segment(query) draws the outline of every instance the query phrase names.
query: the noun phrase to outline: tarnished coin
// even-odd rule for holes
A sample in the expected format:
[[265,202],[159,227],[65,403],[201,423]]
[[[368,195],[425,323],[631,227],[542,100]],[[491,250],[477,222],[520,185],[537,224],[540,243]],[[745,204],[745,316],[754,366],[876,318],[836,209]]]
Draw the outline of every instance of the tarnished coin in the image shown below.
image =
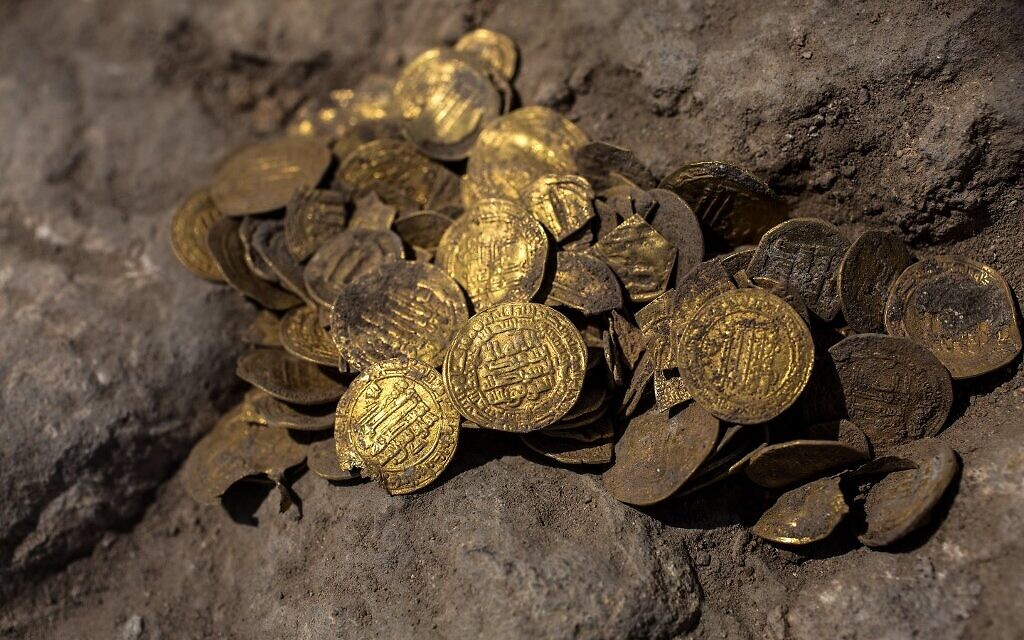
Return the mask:
[[840,265],[838,276],[838,290],[843,315],[852,329],[859,333],[879,333],[883,331],[885,305],[893,282],[914,260],[903,241],[891,234],[878,231],[867,231],[857,238],[847,251]]
[[401,239],[391,231],[347,230],[335,236],[317,250],[305,268],[304,278],[307,289],[316,302],[329,307],[345,285],[389,262],[403,258]]
[[523,302],[531,300],[540,288],[548,255],[548,239],[540,224],[517,203],[505,200],[487,199],[478,202],[470,208],[448,228],[437,247],[437,264],[451,275],[467,292],[478,312],[501,302]]
[[692,400],[692,394],[678,375],[668,376],[666,370],[657,370],[652,377],[656,407],[657,411],[667,411],[679,405]]
[[211,253],[207,241],[209,228],[224,216],[216,207],[206,188],[195,192],[177,209],[172,220],[171,235],[171,244],[173,252],[181,264],[195,275],[208,280],[223,282],[225,278]]
[[242,331],[240,338],[243,343],[257,346],[274,347],[280,347],[280,318],[270,311],[262,310],[254,318],[252,322]]
[[696,401],[723,420],[743,424],[764,422],[778,415],[792,404],[803,390],[809,378],[814,360],[814,347],[810,331],[796,312],[777,296],[758,289],[739,289],[721,294],[701,306],[682,332],[678,353],[680,374]]
[[345,195],[337,191],[308,188],[303,187],[297,190],[287,204],[284,221],[285,225],[285,237],[288,249],[296,260],[303,261],[313,254],[316,249],[329,239],[346,228],[348,216]]
[[733,246],[757,243],[765,232],[785,219],[785,207],[767,184],[741,168],[721,162],[712,161],[694,163],[678,168],[662,180],[659,186],[674,192],[684,199],[705,226],[720,239]]
[[269,428],[248,423],[243,416],[243,406],[239,405],[223,416],[214,427],[194,446],[184,464],[181,473],[185,488],[191,497],[202,504],[214,504],[231,485],[248,476],[265,474],[273,478],[279,477],[287,469],[302,463],[306,455],[306,446],[292,438],[287,430]]
[[322,431],[333,427],[336,403],[312,406],[292,405],[279,400],[259,389],[252,389],[245,395],[245,402],[251,412],[251,421],[270,428],[287,429],[298,431]]
[[279,221],[270,222],[260,225],[253,234],[251,238],[253,252],[261,258],[263,263],[275,277],[275,281],[279,283],[283,288],[299,297],[309,304],[313,303],[304,285],[303,268],[287,248],[283,223]]
[[536,179],[548,174],[574,174],[576,167],[574,157],[576,149],[587,142],[587,136],[574,124],[557,113],[544,107],[532,106],[516,110],[489,123],[481,132],[470,153],[462,188],[463,202],[467,207],[486,198],[501,198],[517,201],[521,192]]
[[245,249],[239,234],[239,220],[234,218],[222,218],[212,225],[207,236],[207,241],[210,252],[228,283],[240,292],[270,310],[284,310],[302,303],[298,297],[275,286],[256,276],[250,269],[245,260]]
[[639,216],[634,214],[601,239],[592,247],[592,251],[610,267],[622,282],[631,301],[636,302],[646,302],[654,299],[666,290],[676,260],[676,249],[657,231]]
[[792,490],[782,495],[770,509],[764,513],[755,525],[751,528],[751,532],[761,538],[781,544],[802,545],[814,543],[827,538],[837,527],[849,510],[841,489],[839,478],[832,477],[820,479]]
[[243,354],[239,357],[236,367],[236,374],[242,379],[272,396],[284,401],[302,405],[324,404],[335,400],[340,397],[345,390],[345,385],[329,375],[316,364],[295,357],[282,350],[261,348]]
[[511,81],[515,74],[518,61],[518,52],[515,44],[511,38],[499,32],[481,28],[473,30],[459,38],[453,46],[453,50],[476,57],[505,80]]
[[394,358],[373,365],[356,378],[338,404],[335,433],[336,450],[340,452],[349,447],[361,462],[362,475],[375,479],[392,495],[406,494],[423,488],[438,478],[453,458],[458,440],[459,415],[445,391],[440,375],[427,365],[405,358]]
[[370,141],[358,147],[346,156],[339,167],[336,178],[360,192],[376,192],[384,202],[398,207],[400,211],[412,211],[424,209],[441,209],[459,204],[460,180],[452,171],[422,155],[410,142],[388,139]]
[[829,352],[841,380],[847,413],[853,422],[862,429],[876,449],[884,450],[913,439],[936,435],[944,426],[952,406],[953,394],[950,376],[941,362],[924,347],[909,339],[878,334],[857,334],[844,339],[831,347]]
[[583,145],[576,150],[575,159],[580,173],[598,190],[604,190],[619,184],[623,178],[643,189],[650,189],[655,186],[656,180],[649,170],[631,151],[605,142],[595,141]]
[[543,303],[553,306],[562,306],[578,310],[587,315],[595,315],[621,308],[623,304],[622,288],[614,273],[604,262],[593,256],[583,253],[567,251],[559,251],[556,256],[556,264],[554,276],[549,289],[542,297]]
[[357,200],[348,224],[348,229],[363,229],[377,231],[385,231],[390,230],[397,216],[397,209],[381,201],[375,192],[370,192]]
[[715,259],[728,273],[731,277],[735,277],[738,273],[747,269],[752,258],[756,250],[756,246],[743,249],[739,249],[733,252],[719,257]]
[[258,143],[244,147],[227,159],[216,172],[210,190],[211,196],[218,209],[226,215],[235,216],[268,212],[285,207],[297,189],[301,187],[314,187],[319,183],[331,162],[331,153],[323,143],[312,138],[300,137],[284,137],[273,141]]
[[430,210],[411,213],[396,220],[393,226],[395,233],[399,235],[403,241],[415,248],[433,250],[437,248],[443,235],[452,223],[452,218]]
[[[749,286],[763,289],[776,295],[792,307],[809,326],[811,323],[810,312],[802,297],[787,281],[765,276],[756,276],[749,279]],[[746,275],[743,271],[733,278],[738,282]]]
[[720,427],[718,419],[698,406],[692,404],[670,417],[669,413],[652,410],[633,418],[615,446],[615,463],[602,477],[605,488],[619,501],[634,505],[651,505],[669,498],[684,484],[705,461],[714,449],[719,436]]
[[897,456],[914,464],[916,468],[891,472],[870,488],[864,504],[867,528],[858,538],[864,544],[871,547],[882,547],[893,543],[927,523],[930,515],[957,475],[960,465],[955,453],[947,444],[932,438],[926,438],[905,445],[897,452]]
[[304,305],[289,311],[282,319],[280,325],[280,344],[286,351],[302,359],[326,366],[334,367],[338,364],[340,353],[331,335],[324,327],[321,322],[318,308],[308,305]]
[[746,271],[750,277],[765,276],[788,283],[803,299],[811,311],[824,320],[831,321],[840,309],[837,279],[839,267],[851,244],[834,225],[816,218],[795,218],[775,226],[764,234]]
[[465,157],[481,129],[501,113],[502,99],[478,59],[446,49],[434,48],[420,54],[403,69],[395,85],[394,98],[397,116],[401,119],[406,136],[428,156],[444,160],[457,160]]
[[545,431],[538,431],[521,435],[524,444],[533,451],[563,464],[572,465],[602,465],[613,461],[614,440],[610,437],[587,442],[579,440],[554,436]]
[[238,229],[238,234],[242,243],[244,260],[250,271],[259,278],[274,284],[278,284],[277,276],[264,259],[255,249],[253,239],[259,232],[266,230],[277,230],[273,228],[280,227],[280,221],[256,216],[247,216],[242,219]]
[[473,316],[456,335],[444,359],[443,375],[445,386],[460,413],[468,419],[484,427],[515,432],[528,432],[551,425],[565,415],[578,400],[587,366],[587,350],[578,330],[561,314],[547,306],[530,303],[502,303]]
[[832,472],[848,468],[862,462],[866,459],[862,451],[837,441],[827,440],[808,440],[798,439],[762,447],[750,460],[746,468],[746,474],[754,483],[767,488],[781,488],[808,481]]
[[892,286],[885,313],[885,323],[888,334],[907,337],[924,345],[945,365],[954,379],[970,378],[990,372],[1009,363],[1020,353],[1022,346],[1021,337],[1011,292],[1006,282],[998,272],[987,265],[960,256],[935,256],[916,263],[907,268]]
[[579,230],[595,215],[592,202],[594,197],[593,190],[585,178],[575,175],[559,175],[549,174],[539,178],[529,185],[521,194],[521,200],[525,208],[560,242]]
[[417,261],[396,260],[382,265],[376,270],[343,287],[334,302],[331,320],[331,333],[343,357],[357,369],[364,370],[374,363],[398,356],[405,356],[432,366],[440,365],[444,353],[455,334],[469,317],[464,295],[454,280],[440,269],[430,264]]
[[677,251],[675,274],[677,279],[698,265],[704,259],[704,240],[699,221],[688,205],[674,192],[663,189],[653,189],[647,193],[654,198],[656,206],[646,219]]
[[[362,122],[346,129],[336,140],[330,149],[342,164],[354,152],[365,144],[380,140],[390,140],[398,142],[405,142],[404,130],[401,123],[396,119],[387,119]],[[336,189],[348,183],[338,180],[336,176],[331,186]]]
[[335,443],[333,439],[317,441],[309,445],[307,452],[307,465],[310,471],[321,477],[331,481],[341,481],[357,479],[362,476],[357,472],[349,469],[343,469],[338,462]]

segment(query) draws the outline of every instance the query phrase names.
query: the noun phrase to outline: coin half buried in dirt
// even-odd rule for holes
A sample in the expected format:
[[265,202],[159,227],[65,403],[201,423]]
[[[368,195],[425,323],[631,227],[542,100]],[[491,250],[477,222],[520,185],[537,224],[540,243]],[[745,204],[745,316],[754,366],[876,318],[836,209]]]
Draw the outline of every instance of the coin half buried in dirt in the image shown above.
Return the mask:
[[511,81],[515,73],[518,61],[518,54],[516,46],[512,39],[501,33],[486,29],[476,29],[460,37],[453,46],[454,51],[474,56],[506,80]]
[[763,539],[784,544],[801,545],[813,543],[824,539],[832,533],[848,512],[849,508],[842,493],[839,478],[832,477],[820,479],[792,490],[782,495],[770,509],[764,513],[750,531]]
[[223,416],[209,433],[204,436],[192,449],[182,468],[182,477],[186,490],[193,499],[204,504],[213,504],[234,483],[246,477],[261,474],[276,478],[289,468],[300,464],[306,456],[306,445],[298,442],[285,430],[250,424],[244,418],[242,404]]
[[335,431],[337,452],[350,451],[361,461],[362,475],[375,479],[392,495],[406,494],[424,487],[438,478],[453,458],[457,443],[459,427],[459,415],[445,391],[440,375],[433,369],[422,363],[402,357],[388,360],[373,365],[356,378],[338,404]]
[[680,375],[698,403],[723,420],[743,424],[763,422],[777,416],[794,402],[808,383],[814,359],[814,346],[810,332],[798,314],[776,295],[757,289],[740,289],[721,294],[700,307],[682,332],[678,353]]
[[315,250],[331,237],[343,231],[347,223],[346,199],[342,193],[334,191],[309,188],[298,189],[287,204],[284,221],[286,243],[289,251],[296,260],[303,261],[313,254]]
[[302,303],[298,297],[275,286],[256,276],[245,261],[245,248],[239,234],[239,220],[232,218],[221,218],[209,230],[207,240],[210,251],[224,277],[231,286],[268,309],[275,310],[288,309]]
[[455,337],[445,357],[443,370],[445,386],[460,413],[468,419],[484,427],[515,432],[528,432],[550,425],[563,417],[578,400],[586,371],[587,350],[578,330],[563,315],[544,305],[529,303],[504,303],[477,314],[466,323]]
[[522,203],[534,217],[560,242],[583,227],[594,215],[593,201],[594,192],[587,180],[577,175],[547,175],[539,178],[528,186],[521,196]]
[[328,439],[310,444],[307,451],[307,465],[310,471],[321,477],[331,481],[341,481],[358,479],[361,477],[360,472],[341,468],[337,457],[334,439]]
[[442,238],[437,251],[437,264],[451,275],[468,293],[477,311],[481,311],[501,302],[523,302],[531,300],[540,288],[548,255],[548,238],[540,224],[515,202],[487,198],[475,204],[451,225]]
[[632,302],[646,302],[652,300],[665,291],[673,271],[676,257],[676,249],[656,230],[639,216],[634,214],[621,223],[592,247],[592,251],[612,269],[622,282]]
[[875,448],[881,451],[917,438],[936,435],[944,426],[952,406],[953,392],[949,374],[941,362],[924,347],[908,339],[878,334],[858,334],[844,339],[828,349],[841,381],[847,412],[852,421],[863,430]]
[[333,367],[338,365],[340,353],[330,334],[321,324],[319,311],[316,307],[305,305],[291,310],[282,318],[280,326],[280,343],[285,350],[298,357],[322,365]]
[[304,405],[323,404],[340,398],[346,387],[316,364],[296,357],[282,350],[274,349],[255,349],[240,356],[236,366],[236,373],[239,377],[274,397],[287,402]]
[[556,256],[555,274],[543,302],[551,306],[562,306],[578,310],[587,315],[595,315],[621,308],[623,303],[622,288],[611,269],[599,259],[588,254],[570,251],[559,251]]
[[296,405],[290,405],[271,396],[262,390],[255,388],[246,393],[245,402],[251,413],[250,419],[254,422],[267,427],[300,431],[321,431],[333,427],[336,403],[310,406]]
[[990,372],[1011,362],[1020,352],[1022,347],[1021,336],[1010,289],[1000,274],[989,266],[970,259],[957,256],[935,256],[909,266],[893,285],[886,308],[885,325],[891,335],[908,337],[924,345],[945,365],[954,379],[970,378]]
[[304,280],[310,294],[318,303],[330,307],[345,285],[389,262],[403,258],[403,250],[401,239],[391,231],[348,230],[333,237],[318,249],[305,267]]
[[807,440],[799,439],[766,446],[753,455],[746,466],[746,474],[754,483],[767,488],[780,488],[807,481],[828,473],[850,467],[865,460],[865,456],[863,451],[840,442],[828,440]]
[[285,137],[273,141],[258,143],[242,148],[224,162],[215,174],[211,188],[211,195],[219,210],[228,215],[238,216],[268,212],[285,207],[298,187],[315,187],[326,171],[331,161],[331,153],[325,145],[315,139],[300,137]]
[[210,252],[207,240],[209,228],[224,216],[215,206],[207,189],[201,189],[190,196],[178,209],[173,217],[171,231],[171,244],[173,252],[179,261],[194,274],[205,279],[220,282],[224,282],[224,277],[216,261]]
[[904,243],[892,234],[876,231],[867,231],[855,240],[844,257],[838,273],[838,290],[843,314],[850,327],[858,333],[880,333],[883,329],[884,311],[891,287],[896,279],[914,260]]
[[383,265],[375,271],[345,286],[334,302],[331,320],[331,333],[343,357],[357,369],[364,370],[373,363],[399,356],[405,356],[432,366],[440,365],[445,350],[468,316],[464,295],[454,280],[440,269],[430,264],[418,261],[397,260]]

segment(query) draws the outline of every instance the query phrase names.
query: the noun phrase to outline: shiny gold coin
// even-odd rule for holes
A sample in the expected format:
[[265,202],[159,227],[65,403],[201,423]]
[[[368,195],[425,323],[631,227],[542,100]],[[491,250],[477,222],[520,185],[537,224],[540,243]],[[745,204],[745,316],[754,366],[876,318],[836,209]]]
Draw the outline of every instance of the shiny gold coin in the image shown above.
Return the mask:
[[357,369],[365,370],[374,363],[400,356],[411,358],[431,366],[439,366],[444,353],[456,333],[469,317],[464,295],[454,280],[440,269],[428,263],[398,260],[386,264],[342,288],[334,302],[331,320],[331,333],[343,357]]
[[334,439],[330,439],[311,443],[307,451],[307,466],[314,474],[331,481],[341,481],[357,479],[362,476],[356,471],[342,468],[338,461]]
[[741,168],[721,162],[712,161],[694,163],[678,168],[661,181],[660,188],[671,190],[684,199],[705,226],[718,238],[733,246],[757,243],[766,231],[785,219],[785,207],[767,184]]
[[331,162],[331,154],[325,145],[314,139],[299,137],[284,137],[273,141],[258,143],[242,148],[224,162],[216,172],[210,190],[211,196],[218,209],[226,215],[234,216],[264,213],[285,207],[297,188],[317,186]]
[[587,315],[597,315],[623,307],[622,287],[612,270],[601,260],[588,254],[568,251],[559,251],[556,256],[556,265],[553,279],[547,291],[542,291],[542,302],[550,306],[562,306],[578,310]]
[[852,329],[858,333],[881,333],[884,329],[884,312],[890,289],[898,276],[913,262],[913,258],[903,241],[891,234],[878,231],[869,231],[862,234],[848,249],[841,263],[838,275],[838,291],[843,314]]
[[740,289],[721,294],[704,303],[685,326],[678,350],[680,375],[698,403],[722,420],[743,424],[764,422],[780,414],[797,399],[807,384],[814,360],[814,346],[809,330],[797,313],[777,296],[758,289]]
[[451,275],[468,293],[477,311],[481,311],[502,302],[524,302],[533,298],[541,287],[548,250],[548,239],[539,223],[514,202],[494,199],[479,201],[447,229],[438,246],[437,264]]
[[304,276],[306,286],[311,296],[319,304],[330,307],[343,287],[386,263],[403,258],[403,249],[400,238],[391,231],[347,230],[336,235],[317,250],[306,266]]
[[746,474],[754,483],[767,488],[780,488],[806,482],[830,473],[851,467],[864,461],[865,457],[862,451],[837,441],[827,440],[810,440],[798,439],[762,447],[750,460],[746,468]]
[[690,478],[712,453],[719,436],[720,428],[719,420],[697,405],[692,404],[670,417],[670,413],[651,410],[632,419],[615,445],[615,464],[601,476],[605,487],[619,501],[634,505],[651,505],[668,499]]
[[274,349],[255,349],[239,356],[235,373],[242,379],[272,396],[287,402],[303,405],[323,404],[336,400],[346,389],[342,383],[315,364],[295,357],[282,350]]
[[468,207],[485,198],[502,198],[508,200],[517,200],[521,192],[535,180],[547,174],[575,174],[575,150],[587,142],[587,137],[578,127],[554,111],[543,107],[532,106],[516,110],[489,123],[481,132],[470,153],[462,188],[463,203]]
[[597,242],[592,248],[593,253],[602,259],[615,273],[622,282],[630,300],[634,302],[646,302],[652,300],[665,291],[672,273],[676,257],[676,249],[646,221],[634,214]]
[[212,281],[223,282],[224,277],[209,249],[207,242],[207,237],[210,227],[224,216],[214,204],[207,189],[202,189],[192,194],[176,211],[172,220],[171,235],[171,245],[174,254],[181,264],[196,276]]
[[886,307],[885,323],[888,334],[907,337],[924,345],[945,365],[954,379],[975,377],[995,370],[1011,362],[1021,351],[1022,341],[1011,292],[1005,280],[996,270],[979,262],[959,256],[936,256],[917,262],[906,269],[893,284]]
[[257,346],[272,347],[280,347],[280,318],[270,311],[262,310],[257,313],[252,322],[242,331],[240,338],[243,343]]
[[782,544],[801,545],[810,544],[827,538],[837,527],[849,510],[842,492],[839,479],[834,477],[820,479],[792,490],[782,495],[751,529],[752,533],[763,539]]
[[465,158],[481,129],[500,114],[502,105],[501,97],[477,59],[451,50],[436,48],[420,54],[404,68],[395,85],[394,96],[396,112],[402,123],[406,135],[425,155],[444,160],[456,160]]
[[251,413],[250,422],[271,428],[286,429],[297,431],[322,431],[333,427],[334,421],[335,404],[307,406],[288,404],[273,397],[261,390],[253,388],[245,394],[245,402]]
[[565,415],[579,399],[587,366],[587,350],[578,330],[560,313],[543,305],[528,303],[502,303],[473,316],[456,335],[444,359],[443,375],[445,386],[460,413],[468,419],[484,427],[515,432],[528,432],[553,424]]
[[659,346],[663,355],[658,360],[658,367],[666,369],[675,363],[679,363],[684,355],[681,351],[684,341],[683,336],[690,321],[701,307],[708,301],[720,294],[735,290],[735,286],[722,265],[716,261],[708,261],[699,265],[678,279],[670,309],[666,309],[665,314],[657,325],[657,334],[662,336]]
[[217,221],[209,230],[207,241],[210,252],[228,283],[240,292],[270,310],[285,310],[300,304],[301,300],[296,296],[277,287],[256,276],[251,270],[245,260],[245,249],[239,234],[239,219],[225,217]]
[[544,175],[532,183],[523,191],[520,198],[525,208],[560,242],[579,230],[595,215],[593,207],[594,192],[590,185],[584,178],[574,175],[552,175]]
[[389,231],[397,216],[397,210],[393,207],[382,202],[376,193],[370,192],[357,200],[348,224],[348,229],[362,229],[376,231]]
[[361,462],[363,474],[380,482],[391,495],[410,493],[426,486],[438,478],[453,458],[458,440],[459,415],[446,393],[439,374],[425,364],[404,358],[395,358],[375,364],[356,378],[338,405],[335,434],[336,446],[339,452],[350,449]]
[[431,211],[419,211],[403,216],[396,220],[393,226],[395,233],[399,235],[404,242],[413,247],[432,251],[436,249],[444,233],[450,226],[452,222],[451,218],[440,213]]
[[401,211],[412,211],[424,209],[440,210],[460,203],[460,185],[458,177],[442,165],[431,160],[417,151],[411,143],[392,139],[384,139],[368,142],[356,148],[343,159],[335,178],[361,192],[376,192],[383,201],[396,207]]
[[337,89],[330,92],[326,97],[308,101],[299,107],[287,130],[290,135],[318,137],[327,140],[335,140],[343,136],[353,128],[365,124],[371,124],[390,118],[393,112],[392,99],[394,80],[377,74],[371,74],[362,80],[355,89]]
[[284,219],[286,244],[293,257],[300,261],[306,260],[326,241],[346,228],[348,216],[345,196],[341,193],[336,191],[307,188],[299,188],[288,202]]
[[595,141],[581,146],[576,150],[575,159],[580,172],[596,189],[601,191],[620,184],[624,180],[642,189],[652,189],[656,184],[656,180],[647,167],[629,150],[605,142]]
[[518,61],[518,52],[514,41],[504,34],[487,29],[480,28],[472,31],[459,38],[453,46],[455,51],[473,56],[482,62],[507,81],[511,81],[515,74]]
[[336,367],[341,355],[330,333],[324,328],[321,322],[318,308],[308,305],[303,305],[289,311],[282,319],[280,325],[280,344],[286,351],[304,360],[331,367]]

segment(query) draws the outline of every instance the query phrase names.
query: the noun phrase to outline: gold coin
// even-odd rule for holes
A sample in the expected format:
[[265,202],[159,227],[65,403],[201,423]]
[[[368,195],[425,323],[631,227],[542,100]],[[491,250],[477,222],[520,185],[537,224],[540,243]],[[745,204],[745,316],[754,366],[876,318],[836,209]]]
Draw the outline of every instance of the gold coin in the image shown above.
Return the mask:
[[587,366],[587,350],[578,330],[563,315],[546,306],[532,303],[503,303],[477,314],[466,323],[455,337],[444,359],[443,375],[445,386],[460,413],[468,419],[484,427],[515,432],[528,432],[553,424],[565,415],[579,399]]
[[256,276],[249,267],[245,258],[245,248],[239,234],[239,219],[226,217],[219,220],[211,226],[207,238],[208,247],[226,281],[235,289],[268,309],[275,310],[285,310],[302,303],[298,297],[275,286]]
[[581,173],[597,190],[602,191],[625,182],[641,189],[650,189],[656,186],[656,180],[647,167],[629,150],[605,142],[595,141],[583,145],[576,150],[575,159]]
[[244,260],[249,270],[260,279],[273,284],[279,284],[277,276],[260,254],[256,252],[253,239],[259,232],[270,231],[281,223],[276,219],[253,216],[242,217],[238,230],[238,234],[242,243]]
[[457,176],[442,165],[431,160],[417,151],[411,143],[392,139],[382,139],[365,143],[351,151],[343,160],[335,178],[360,192],[376,192],[383,201],[396,207],[401,211],[412,211],[424,209],[442,209],[459,204],[460,182]]
[[676,249],[657,231],[641,217],[634,214],[601,239],[592,247],[592,251],[610,267],[622,282],[631,302],[646,302],[652,300],[665,291],[672,273],[676,257]]
[[757,289],[739,289],[721,294],[704,303],[685,326],[678,349],[680,374],[695,400],[716,416],[727,421],[743,424],[764,422],[779,415],[797,399],[807,384],[814,360],[814,346],[810,332],[798,314],[776,295]]
[[337,138],[331,148],[332,152],[343,164],[350,155],[364,144],[380,140],[391,140],[399,142],[405,141],[403,127],[398,120],[389,119],[361,122],[349,128]]
[[406,243],[415,248],[424,249],[432,251],[436,249],[444,233],[452,223],[452,219],[437,212],[429,211],[419,211],[400,217],[393,225],[394,230]]
[[257,346],[274,347],[280,347],[280,320],[278,316],[268,310],[260,310],[252,321],[242,332],[240,338],[243,343]]
[[[653,386],[657,411],[667,411],[679,405],[692,400],[692,396],[682,379],[678,375],[676,370],[658,370],[653,373]],[[676,375],[670,376],[666,373],[675,373]]]
[[914,261],[912,256],[904,243],[894,235],[878,231],[869,231],[864,233],[853,242],[842,260],[838,274],[838,291],[843,315],[852,329],[858,333],[881,333],[884,329],[884,310],[893,281]]
[[504,34],[487,29],[480,28],[472,31],[459,38],[453,46],[453,50],[473,56],[478,59],[507,81],[511,81],[515,74],[518,61],[518,52],[514,41]]
[[655,339],[659,339],[658,346],[662,355],[657,362],[660,368],[665,369],[680,361],[684,354],[679,351],[683,344],[683,335],[690,321],[704,303],[723,293],[734,290],[735,286],[722,265],[715,261],[708,261],[699,265],[677,280],[677,284],[670,308],[665,310],[663,319],[645,331],[650,345]]
[[331,153],[325,145],[313,139],[298,137],[284,137],[273,141],[258,143],[242,148],[224,162],[217,171],[210,189],[211,196],[218,209],[226,215],[238,216],[268,212],[285,207],[297,188],[315,186],[323,176],[331,162]]
[[253,388],[246,393],[245,402],[251,413],[250,421],[263,426],[280,429],[289,429],[295,431],[322,431],[333,427],[336,404],[306,406],[289,404],[273,397],[259,389]]
[[309,188],[304,187],[297,190],[286,206],[285,222],[285,237],[288,249],[296,260],[303,261],[310,257],[325,241],[344,230],[347,224],[346,200],[343,194],[335,191]]
[[202,189],[192,194],[176,211],[172,220],[171,235],[171,244],[173,252],[179,262],[195,275],[215,282],[224,282],[224,277],[210,251],[206,240],[210,227],[224,215],[214,205],[207,189]]
[[554,111],[543,107],[532,106],[516,110],[489,123],[481,132],[470,152],[462,188],[463,203],[468,207],[484,198],[502,198],[508,200],[517,200],[521,192],[535,180],[546,174],[575,174],[575,150],[587,142],[587,136],[575,125]]
[[550,306],[562,306],[578,310],[587,315],[596,315],[621,308],[623,304],[622,287],[610,268],[598,258],[587,254],[569,251],[559,251],[556,256],[556,264],[554,276],[547,291],[542,294],[542,302]]
[[296,295],[308,304],[313,304],[304,284],[303,268],[287,248],[284,229],[284,224],[280,221],[267,221],[267,223],[260,225],[251,236],[251,249],[253,253],[261,258],[262,262],[275,277],[275,281],[288,291]]
[[337,89],[329,92],[326,97],[307,101],[298,108],[287,130],[290,135],[317,137],[326,140],[334,140],[342,137],[354,127],[364,124],[370,124],[390,118],[393,112],[392,99],[394,83],[390,78],[376,74],[372,74],[361,81],[355,89]]
[[477,60],[450,50],[435,48],[420,54],[405,67],[395,84],[394,97],[397,115],[401,120],[407,137],[427,156],[444,160],[457,160],[465,157],[483,126],[501,114],[502,98]]
[[361,477],[358,472],[348,469],[343,469],[340,465],[337,457],[335,443],[333,439],[317,441],[309,445],[307,452],[307,466],[314,474],[331,481],[340,481],[357,479]]
[[336,367],[341,355],[330,334],[321,323],[318,308],[308,305],[304,305],[288,311],[280,322],[280,344],[286,351],[304,360],[331,367]]
[[[567,465],[600,465],[607,464],[613,460],[614,442],[612,437],[607,437],[592,441],[583,441],[570,438],[558,437],[545,431],[537,431],[521,435],[522,442],[530,449],[546,457]],[[603,418],[607,422],[610,426],[610,420]]]
[[391,231],[347,230],[334,237],[319,248],[306,265],[304,279],[308,291],[317,303],[330,307],[344,286],[384,264],[403,257],[403,249],[400,238]]
[[745,272],[749,265],[751,259],[756,251],[756,247],[745,247],[714,259],[721,265],[731,277],[735,277],[739,272]]
[[646,218],[653,228],[678,250],[674,274],[678,280],[702,262],[704,256],[704,240],[699,221],[688,205],[674,192],[663,189],[652,189],[646,193],[654,200],[655,206]]
[[1022,342],[1011,292],[1006,282],[998,272],[985,264],[960,256],[936,256],[917,262],[906,269],[893,284],[886,307],[885,324],[888,333],[895,336],[904,336],[923,344],[945,365],[954,379],[975,377],[995,370],[1011,362],[1021,351]]
[[521,195],[521,200],[525,208],[560,242],[579,230],[595,215],[593,207],[594,192],[590,185],[584,178],[574,175],[547,175],[539,178],[528,186]]
[[377,270],[343,287],[334,302],[331,320],[331,333],[343,357],[357,369],[364,370],[374,363],[403,355],[432,366],[439,366],[444,353],[455,334],[469,317],[464,295],[454,280],[439,268],[423,262],[398,260],[380,266]]
[[377,231],[389,231],[397,216],[397,212],[395,208],[382,202],[375,192],[370,192],[357,200],[348,224],[348,229],[363,229]]
[[542,282],[548,253],[548,238],[540,224],[513,201],[490,199],[478,202],[452,224],[442,237],[437,249],[437,264],[451,275],[467,292],[478,312],[502,302],[527,302],[536,295]]
[[751,532],[761,538],[782,544],[801,545],[810,544],[827,538],[837,527],[849,510],[842,492],[839,478],[823,478],[785,493],[776,502],[759,520],[751,529]]
[[440,376],[435,370],[420,362],[402,357],[383,361],[372,366],[356,378],[338,404],[335,433],[336,447],[340,450],[350,449],[361,462],[363,474],[380,482],[391,495],[410,493],[426,486],[438,478],[453,458],[458,440],[459,415],[446,393]]
[[862,451],[837,441],[799,439],[765,446],[750,458],[745,470],[747,475],[754,483],[767,488],[780,488],[802,483],[833,472],[848,468],[864,461],[866,457]]
[[345,390],[345,385],[316,364],[295,357],[283,350],[260,348],[244,353],[239,357],[236,368],[238,377],[278,399],[295,404],[305,405],[324,404],[335,400],[340,397]]

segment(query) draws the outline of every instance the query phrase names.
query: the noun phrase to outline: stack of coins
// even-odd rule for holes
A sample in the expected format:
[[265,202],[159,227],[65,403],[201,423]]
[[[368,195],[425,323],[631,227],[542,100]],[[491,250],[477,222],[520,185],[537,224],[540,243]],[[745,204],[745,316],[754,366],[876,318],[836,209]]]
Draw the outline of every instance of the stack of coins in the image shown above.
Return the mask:
[[540,106],[511,109],[518,50],[506,35],[478,29],[448,48],[431,49],[412,60],[393,81],[377,76],[300,108],[286,137],[245,146],[222,163],[209,184],[179,208],[171,225],[174,254],[197,276],[226,283],[263,308],[241,338],[252,346],[237,362],[237,375],[253,387],[194,448],[183,469],[187,489],[198,501],[215,503],[234,482],[260,475],[286,487],[289,470],[302,464],[333,483],[371,478],[392,494],[406,494],[434,483],[455,457],[461,428],[516,433],[531,454],[601,474],[607,491],[625,504],[649,505],[711,487],[736,475],[778,497],[751,531],[782,544],[809,544],[830,536],[853,508],[853,525],[864,545],[887,546],[923,525],[958,473],[958,457],[936,437],[948,420],[956,381],[992,372],[1016,360],[1022,345],[1011,289],[994,269],[962,256],[915,257],[894,235],[870,230],[852,242],[835,226],[815,218],[787,218],[785,206],[764,181],[723,161],[688,163],[659,180],[630,150],[593,140],[561,114]]

